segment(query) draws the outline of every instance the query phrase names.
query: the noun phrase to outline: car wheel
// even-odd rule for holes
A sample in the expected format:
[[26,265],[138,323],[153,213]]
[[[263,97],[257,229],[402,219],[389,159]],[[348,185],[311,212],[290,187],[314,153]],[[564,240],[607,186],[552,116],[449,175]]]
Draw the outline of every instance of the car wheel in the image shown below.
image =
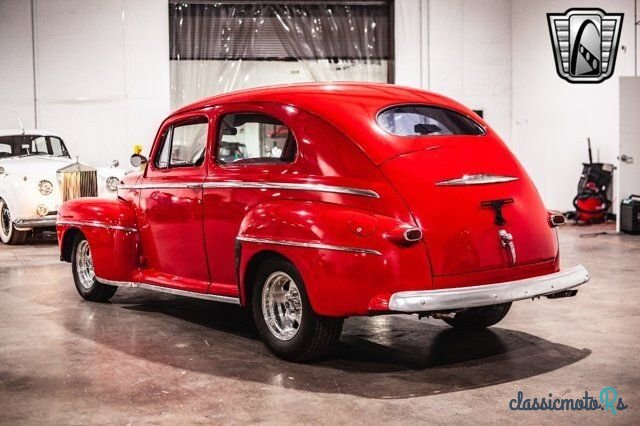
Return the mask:
[[12,220],[10,211],[8,206],[4,200],[0,198],[0,240],[4,243],[10,245],[17,245],[22,244],[25,242],[28,235],[28,231],[24,231],[16,230]]
[[452,318],[442,318],[446,323],[456,328],[468,330],[481,329],[494,325],[501,321],[507,314],[511,306],[511,301],[509,303],[487,306],[468,308],[456,313]]
[[343,319],[326,317],[315,314],[310,304],[302,278],[297,270],[290,262],[275,258],[266,261],[259,267],[253,289],[252,307],[255,324],[259,334],[264,342],[275,355],[286,360],[298,362],[314,360],[329,352],[338,341],[342,330]]
[[97,281],[94,270],[92,257],[90,247],[88,241],[83,235],[78,235],[75,240],[72,251],[72,269],[75,285],[78,292],[84,299],[95,302],[106,302],[116,293],[117,287],[103,284]]

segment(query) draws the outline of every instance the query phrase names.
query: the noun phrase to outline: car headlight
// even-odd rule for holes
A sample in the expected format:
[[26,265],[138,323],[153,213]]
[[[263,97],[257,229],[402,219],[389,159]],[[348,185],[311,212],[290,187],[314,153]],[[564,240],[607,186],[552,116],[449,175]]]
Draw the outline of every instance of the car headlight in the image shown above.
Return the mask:
[[50,195],[53,191],[53,185],[50,181],[46,180],[41,180],[38,184],[38,188],[40,193],[45,196],[46,196]]
[[106,187],[111,191],[116,191],[120,182],[119,178],[115,177],[111,176],[113,177],[109,177],[106,181]]

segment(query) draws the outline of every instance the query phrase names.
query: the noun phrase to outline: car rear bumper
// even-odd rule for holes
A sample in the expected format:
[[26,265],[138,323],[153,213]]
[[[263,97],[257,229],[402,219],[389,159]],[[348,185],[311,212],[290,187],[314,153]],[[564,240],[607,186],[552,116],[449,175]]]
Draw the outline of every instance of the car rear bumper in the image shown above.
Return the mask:
[[39,218],[28,218],[18,219],[14,220],[15,228],[19,230],[24,229],[28,229],[46,227],[56,227],[57,214],[50,214]]
[[514,281],[487,285],[436,290],[416,291],[406,291],[394,293],[389,300],[389,311],[408,312],[442,311],[499,304],[558,293],[569,290],[586,283],[589,279],[588,271],[581,264],[572,268],[560,271],[556,273]]

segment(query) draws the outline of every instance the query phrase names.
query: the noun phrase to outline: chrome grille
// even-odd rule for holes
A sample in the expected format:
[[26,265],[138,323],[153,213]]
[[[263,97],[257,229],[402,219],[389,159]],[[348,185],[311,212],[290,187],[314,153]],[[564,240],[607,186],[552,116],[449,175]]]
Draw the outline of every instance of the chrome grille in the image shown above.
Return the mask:
[[76,169],[61,170],[59,171],[61,179],[60,179],[62,199],[64,201],[82,197],[94,197],[98,195],[97,172],[95,169],[91,170],[88,168],[84,170],[80,170]]

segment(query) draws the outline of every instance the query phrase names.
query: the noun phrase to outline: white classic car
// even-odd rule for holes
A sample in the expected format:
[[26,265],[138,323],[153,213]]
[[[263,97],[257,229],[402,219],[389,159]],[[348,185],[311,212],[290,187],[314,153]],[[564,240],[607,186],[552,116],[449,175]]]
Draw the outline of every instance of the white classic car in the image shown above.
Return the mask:
[[93,168],[72,159],[61,137],[50,132],[38,130],[0,130],[0,240],[6,244],[22,244],[31,231],[55,228],[58,207],[65,201],[77,197],[95,196],[116,198],[117,194],[117,186],[125,173],[124,169],[117,168],[117,162],[111,167]]

